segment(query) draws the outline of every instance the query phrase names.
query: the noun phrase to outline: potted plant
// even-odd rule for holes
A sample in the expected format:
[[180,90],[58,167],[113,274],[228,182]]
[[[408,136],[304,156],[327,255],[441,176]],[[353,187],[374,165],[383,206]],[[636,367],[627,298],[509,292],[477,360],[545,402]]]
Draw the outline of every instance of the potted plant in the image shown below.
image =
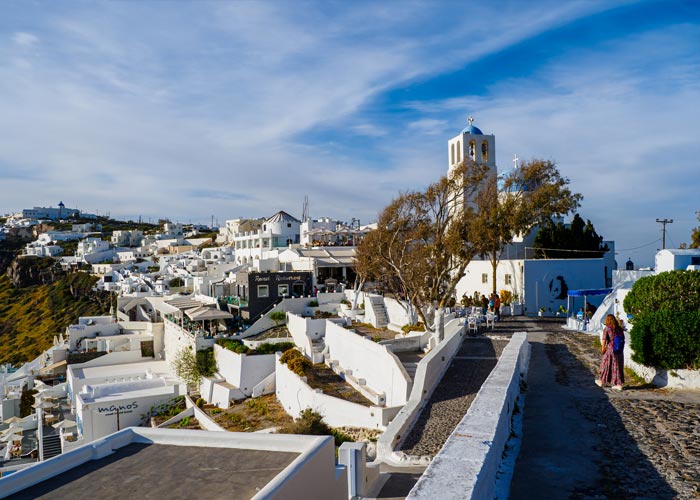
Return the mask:
[[510,311],[512,316],[518,315],[522,315],[523,313],[523,306],[521,302],[518,294],[513,294],[510,306]]
[[513,295],[511,291],[505,290],[501,290],[499,296],[500,294],[501,307],[500,311],[501,315],[511,315],[511,309],[510,305],[512,301]]
[[544,308],[546,307],[540,307],[538,311],[538,316],[541,317],[542,317],[546,309]]

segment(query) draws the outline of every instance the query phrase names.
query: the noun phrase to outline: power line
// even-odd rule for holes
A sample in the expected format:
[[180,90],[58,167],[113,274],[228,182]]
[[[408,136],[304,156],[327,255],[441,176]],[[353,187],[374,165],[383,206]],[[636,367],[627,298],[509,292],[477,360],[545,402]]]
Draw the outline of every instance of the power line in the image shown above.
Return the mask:
[[639,249],[653,245],[659,242],[661,238],[657,238],[651,242],[640,246],[631,248],[623,249],[617,249],[616,252],[630,251]]

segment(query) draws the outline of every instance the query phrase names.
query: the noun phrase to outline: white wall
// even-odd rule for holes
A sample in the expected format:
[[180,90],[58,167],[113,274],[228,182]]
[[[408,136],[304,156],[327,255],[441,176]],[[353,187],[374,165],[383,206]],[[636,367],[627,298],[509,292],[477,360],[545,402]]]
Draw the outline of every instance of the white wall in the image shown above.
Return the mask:
[[240,389],[246,396],[250,396],[254,387],[275,370],[275,354],[248,355],[244,354],[238,354],[215,344],[214,347],[214,354],[219,373],[225,378],[228,383]]
[[[493,276],[491,265],[489,261],[481,260],[474,260],[470,262],[465,271],[465,275],[457,284],[455,290],[455,294],[458,304],[463,295],[473,296],[475,291],[487,295],[493,292]],[[501,260],[498,265],[497,270],[497,276],[496,291],[507,290],[522,297],[524,293],[523,272],[522,268],[524,260]],[[506,284],[506,275],[511,275],[511,284]],[[482,275],[487,274],[486,284],[483,282]]]
[[397,357],[385,346],[368,339],[328,321],[326,328],[325,342],[328,350],[328,357],[337,362],[346,371],[352,371],[352,376],[356,379],[364,379],[368,387],[377,393],[384,393],[386,397],[386,406],[398,406],[406,403],[411,385],[411,380]]
[[295,343],[306,356],[310,357],[313,351],[312,344],[312,340],[320,339],[325,335],[326,329],[326,319],[321,319],[305,318],[292,313],[288,313],[287,318],[287,327]]
[[424,402],[429,399],[433,391],[451,363],[452,359],[462,344],[464,333],[464,325],[458,320],[453,320],[445,324],[445,339],[433,349],[418,363],[409,399],[405,405],[387,427],[384,433],[377,440],[377,457],[391,462],[393,451],[405,437],[413,426],[422,409]]
[[160,393],[146,396],[132,396],[127,393],[117,395],[108,401],[85,403],[79,395],[77,399],[76,416],[85,442],[100,438],[117,431],[117,419],[116,408],[120,407],[119,418],[119,428],[121,429],[132,426],[138,426],[148,418],[149,410],[153,407],[167,402],[184,392],[184,386],[164,386]]
[[[411,321],[411,318],[406,309],[406,304],[398,301],[392,298],[384,298],[384,303],[388,317],[390,323],[400,327],[414,322],[416,321]],[[413,320],[417,319],[416,311],[413,311]]]
[[300,377],[291,371],[283,364],[279,363],[279,358],[277,358],[276,371],[276,392],[277,398],[288,414],[295,418],[306,408],[311,408],[323,415],[324,419],[328,425],[335,427],[345,426],[383,429],[389,415],[393,416],[392,409],[386,409],[378,407],[367,407],[323,394],[320,390],[314,390]]

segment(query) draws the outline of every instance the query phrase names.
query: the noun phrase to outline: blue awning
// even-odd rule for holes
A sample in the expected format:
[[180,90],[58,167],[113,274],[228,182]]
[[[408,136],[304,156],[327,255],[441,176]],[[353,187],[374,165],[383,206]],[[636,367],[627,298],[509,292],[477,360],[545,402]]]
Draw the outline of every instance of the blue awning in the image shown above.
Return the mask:
[[576,297],[587,296],[603,295],[607,295],[613,291],[610,287],[605,289],[591,289],[569,290],[567,295]]

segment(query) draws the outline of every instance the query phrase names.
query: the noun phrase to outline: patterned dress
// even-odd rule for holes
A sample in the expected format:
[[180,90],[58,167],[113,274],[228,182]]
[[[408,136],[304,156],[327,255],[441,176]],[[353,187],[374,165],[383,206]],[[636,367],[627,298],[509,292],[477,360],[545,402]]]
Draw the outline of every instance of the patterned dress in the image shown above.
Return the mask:
[[606,345],[606,349],[603,355],[600,366],[600,379],[603,385],[610,385],[615,386],[624,384],[624,352],[614,353],[614,337],[617,335],[625,335],[621,330],[613,331],[610,327],[606,326],[603,331],[603,338]]

